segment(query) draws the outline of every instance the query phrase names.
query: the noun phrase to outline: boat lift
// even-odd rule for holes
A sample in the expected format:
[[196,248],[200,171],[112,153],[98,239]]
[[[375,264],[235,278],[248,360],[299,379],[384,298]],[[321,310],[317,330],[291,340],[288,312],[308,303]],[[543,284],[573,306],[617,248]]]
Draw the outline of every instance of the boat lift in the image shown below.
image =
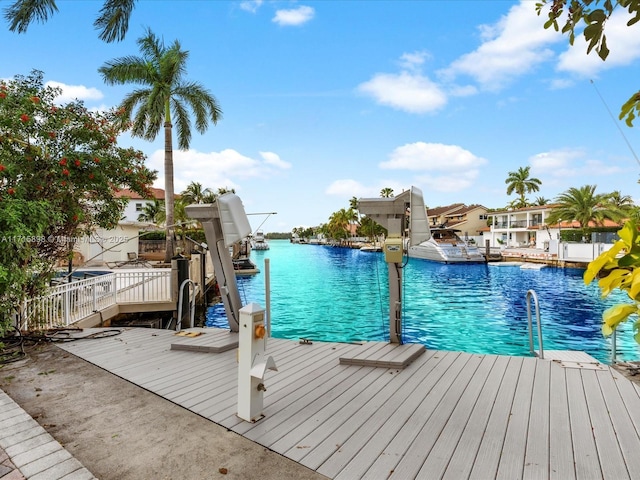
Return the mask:
[[362,198],[358,200],[358,211],[388,230],[388,235],[383,248],[388,267],[389,299],[389,331],[391,343],[402,344],[402,268],[404,248],[403,235],[405,229],[406,215],[410,207],[410,200],[411,190],[407,190],[396,197],[384,198]]
[[239,332],[239,314],[242,304],[237,285],[233,263],[229,251],[229,247],[247,237],[252,230],[240,198],[236,194],[228,193],[219,196],[213,204],[193,204],[184,208],[189,217],[198,220],[202,224],[207,242],[226,315],[232,332]]
[[251,228],[240,198],[233,193],[220,195],[213,204],[196,204],[185,207],[187,215],[200,221],[203,227],[214,269],[231,332],[238,333],[238,379],[237,412],[238,417],[249,422],[259,421],[263,416],[264,377],[267,370],[278,370],[274,359],[266,354],[267,336],[270,327],[265,324],[265,311],[257,304],[242,306],[229,248],[249,235]]

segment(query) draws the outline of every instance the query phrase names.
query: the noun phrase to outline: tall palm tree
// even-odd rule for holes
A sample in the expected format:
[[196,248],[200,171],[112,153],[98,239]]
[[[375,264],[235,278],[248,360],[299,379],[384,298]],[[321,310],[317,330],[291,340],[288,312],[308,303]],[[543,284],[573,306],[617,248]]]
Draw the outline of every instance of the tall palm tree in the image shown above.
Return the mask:
[[536,197],[534,204],[536,206],[542,206],[547,205],[552,201],[544,197],[538,196],[540,197]]
[[360,224],[360,217],[358,199],[358,198],[354,196],[349,200],[350,209],[354,211],[355,212],[356,220],[355,218],[356,223]]
[[385,198],[389,198],[394,196],[393,191],[393,189],[388,187],[384,187],[386,188],[381,189],[380,194],[381,197]]
[[527,206],[527,201],[525,195],[527,193],[531,193],[539,191],[539,188],[542,182],[536,178],[530,178],[530,166],[525,167],[519,167],[517,171],[513,172],[508,172],[508,176],[505,182],[507,185],[507,195],[511,195],[514,191],[519,197],[519,205],[523,206]]
[[552,209],[547,219],[548,224],[558,223],[560,220],[577,221],[583,229],[589,226],[590,221],[599,226],[606,219],[618,221],[622,216],[619,210],[611,207],[606,204],[607,194],[595,194],[596,185],[586,185],[579,188],[572,187],[563,193],[557,196],[554,202],[558,205]]
[[[99,38],[106,42],[124,39],[128,28],[130,16],[137,0],[104,0],[103,5],[94,23],[94,27],[100,31]],[[45,23],[58,10],[55,0],[14,0],[13,4],[5,9],[5,17],[9,23],[9,30],[25,34],[29,25],[35,21]]]
[[167,244],[166,242],[165,262],[169,262],[174,252],[173,226],[175,209],[174,205],[172,115],[175,117],[178,145],[181,150],[188,150],[191,138],[191,122],[189,110],[193,112],[195,119],[195,129],[202,134],[207,130],[210,121],[215,125],[222,116],[221,110],[214,96],[200,84],[195,82],[188,82],[183,78],[189,51],[183,51],[180,44],[177,40],[169,47],[148,29],[146,35],[137,40],[142,56],[126,56],[109,61],[99,69],[106,84],[138,84],[144,87],[133,91],[124,98],[122,107],[129,119],[137,106],[132,126],[132,135],[153,141],[164,126],[165,153],[164,167]]

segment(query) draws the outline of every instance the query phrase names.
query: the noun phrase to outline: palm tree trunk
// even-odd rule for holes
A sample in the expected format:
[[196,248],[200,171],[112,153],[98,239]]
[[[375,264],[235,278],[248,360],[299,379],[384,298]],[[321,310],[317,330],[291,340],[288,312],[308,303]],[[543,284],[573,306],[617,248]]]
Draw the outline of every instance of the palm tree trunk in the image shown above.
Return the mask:
[[166,239],[165,262],[170,263],[174,253],[174,194],[173,171],[172,131],[172,125],[170,121],[164,122],[165,138],[165,150],[164,167],[165,193],[166,227],[165,226]]

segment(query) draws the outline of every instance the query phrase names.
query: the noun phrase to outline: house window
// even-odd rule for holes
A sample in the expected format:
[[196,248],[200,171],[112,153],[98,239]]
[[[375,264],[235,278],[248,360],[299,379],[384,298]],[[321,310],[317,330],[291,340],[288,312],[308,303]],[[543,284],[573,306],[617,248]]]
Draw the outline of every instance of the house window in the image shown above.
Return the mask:
[[488,215],[486,214],[480,214],[479,217],[480,220],[486,220],[488,219]]
[[135,204],[136,210],[137,212],[141,212],[143,210],[143,206],[142,203],[137,203]]

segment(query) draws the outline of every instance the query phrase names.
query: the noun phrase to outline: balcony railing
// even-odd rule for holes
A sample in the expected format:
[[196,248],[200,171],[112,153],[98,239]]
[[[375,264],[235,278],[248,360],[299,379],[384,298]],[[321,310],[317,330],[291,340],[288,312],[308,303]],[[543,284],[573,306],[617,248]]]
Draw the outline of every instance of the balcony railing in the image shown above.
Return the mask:
[[537,227],[544,226],[544,223],[539,220],[513,220],[515,221],[508,222],[504,221],[500,222],[496,222],[493,226],[494,229],[512,229],[533,227]]

